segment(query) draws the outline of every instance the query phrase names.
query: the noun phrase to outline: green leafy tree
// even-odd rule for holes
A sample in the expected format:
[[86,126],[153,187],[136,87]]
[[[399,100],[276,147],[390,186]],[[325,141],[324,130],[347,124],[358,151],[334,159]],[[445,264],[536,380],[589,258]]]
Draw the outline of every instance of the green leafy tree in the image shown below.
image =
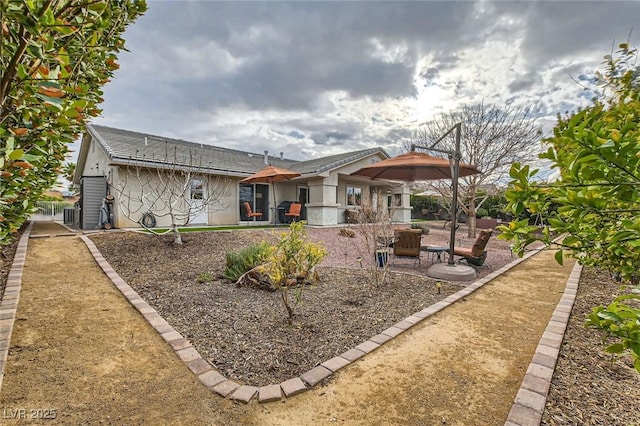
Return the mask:
[[560,178],[556,183],[536,183],[537,170],[530,170],[529,166],[516,163],[511,168],[511,188],[506,195],[511,211],[518,216],[525,212],[540,216],[545,224],[542,228],[529,225],[526,219],[502,227],[502,238],[513,240],[517,251],[521,254],[527,245],[539,239],[551,246],[553,234],[565,234],[555,258],[561,263],[565,252],[573,255],[584,265],[606,268],[616,277],[637,286],[628,294],[620,297],[607,307],[596,307],[586,325],[604,331],[605,341],[614,336],[617,342],[607,347],[607,351],[614,353],[631,353],[635,359],[635,368],[640,372],[640,311],[635,304],[640,298],[638,289],[640,257],[640,68],[636,66],[637,51],[622,43],[617,54],[605,56],[605,71],[596,74],[601,90],[599,97],[595,98],[592,105],[566,117],[559,117],[553,136],[544,141],[550,146],[540,157],[551,161],[552,165],[559,170]]
[[71,182],[71,184],[70,188],[73,188],[73,182],[76,169],[76,163],[70,162],[65,164],[64,165],[62,169],[62,174],[65,179],[70,182]]
[[55,183],[58,175],[63,173],[62,166],[69,145],[82,133],[87,120],[100,114],[99,104],[103,101],[101,87],[108,82],[118,68],[117,53],[124,49],[124,41],[121,36],[127,26],[146,10],[146,1],[126,0],[111,1],[85,0],[34,0],[16,1],[0,0],[0,141],[0,245],[6,244],[33,211],[41,194]]

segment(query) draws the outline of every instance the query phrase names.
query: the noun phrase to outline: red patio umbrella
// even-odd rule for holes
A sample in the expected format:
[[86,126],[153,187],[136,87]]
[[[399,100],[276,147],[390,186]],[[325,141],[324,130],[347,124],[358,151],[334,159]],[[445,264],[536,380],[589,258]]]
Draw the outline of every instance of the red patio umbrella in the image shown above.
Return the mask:
[[285,169],[269,165],[252,175],[241,180],[240,183],[269,183],[272,187],[274,203],[274,224],[277,222],[275,217],[277,205],[275,197],[275,190],[274,183],[288,180],[302,175],[300,173]]

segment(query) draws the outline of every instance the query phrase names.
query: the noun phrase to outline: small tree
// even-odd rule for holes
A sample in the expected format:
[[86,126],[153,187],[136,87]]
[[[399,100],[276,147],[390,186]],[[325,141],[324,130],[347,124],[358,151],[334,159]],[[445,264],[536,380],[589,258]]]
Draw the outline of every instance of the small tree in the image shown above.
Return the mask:
[[[295,312],[295,307],[301,300],[303,289],[308,280],[317,281],[317,276],[315,268],[326,256],[326,250],[319,244],[309,242],[304,227],[304,222],[293,222],[290,226],[289,232],[282,233],[277,244],[273,247],[264,264],[258,267],[258,271],[267,275],[280,292],[281,298],[288,315],[288,322],[292,326]],[[293,301],[289,290],[293,288]]]
[[[535,118],[531,107],[523,108],[512,106],[487,106],[483,103],[473,106],[465,105],[461,109],[444,114],[420,127],[413,142],[425,146],[429,146],[458,123],[463,123],[461,138],[461,153],[463,161],[474,165],[484,173],[460,178],[459,205],[468,217],[468,237],[475,237],[475,225],[476,209],[480,207],[485,196],[478,198],[480,186],[488,184],[494,184],[502,180],[508,174],[511,163],[529,161],[533,159],[538,151],[541,130]],[[436,183],[426,185],[441,193],[443,197],[451,199],[452,195],[449,186]],[[456,144],[452,135],[441,141],[436,148],[452,150]],[[409,150],[409,146],[404,147]]]
[[635,292],[622,296],[607,307],[597,307],[589,318],[587,325],[605,331],[605,337],[618,337],[617,342],[607,347],[607,351],[613,353],[631,353],[635,358],[635,368],[640,372],[640,311],[632,300],[640,300],[640,293],[638,288],[640,256],[640,67],[636,66],[637,51],[622,43],[616,55],[605,55],[606,72],[596,74],[603,90],[602,94],[588,107],[567,117],[559,117],[553,136],[545,140],[550,149],[539,157],[549,160],[560,173],[560,180],[552,183],[536,182],[537,171],[516,162],[511,169],[512,184],[506,195],[511,211],[518,216],[525,212],[540,215],[545,223],[541,233],[538,227],[529,225],[526,219],[503,226],[501,238],[513,240],[517,251],[522,254],[527,245],[540,239],[550,246],[552,233],[566,234],[555,257],[562,264],[563,252],[568,252],[585,265],[609,269],[613,275],[636,285]]
[[[365,263],[370,273],[372,281],[375,285],[382,285],[387,277],[388,265],[386,261],[388,247],[387,243],[394,234],[395,227],[392,221],[394,206],[387,207],[385,201],[386,193],[379,190],[374,192],[371,196],[364,198],[362,204],[356,213],[356,231],[362,238],[362,244],[358,244],[356,247],[361,258],[368,259]],[[383,257],[382,266],[378,262],[378,250],[382,252],[381,256]]]
[[[177,148],[171,149],[167,143],[164,156],[160,158],[147,158],[143,156],[136,159],[130,159],[130,164],[124,168],[124,175],[112,186],[117,194],[117,201],[122,213],[131,220],[139,223],[151,232],[157,234],[146,220],[147,218],[166,217],[170,218],[170,232],[173,232],[175,244],[183,244],[178,227],[188,225],[194,216],[205,211],[209,212],[223,210],[229,207],[223,201],[228,194],[229,178],[221,176],[212,176],[204,173],[204,169],[199,161],[200,157],[191,148],[187,152],[179,153]],[[147,164],[156,164],[153,168]]]

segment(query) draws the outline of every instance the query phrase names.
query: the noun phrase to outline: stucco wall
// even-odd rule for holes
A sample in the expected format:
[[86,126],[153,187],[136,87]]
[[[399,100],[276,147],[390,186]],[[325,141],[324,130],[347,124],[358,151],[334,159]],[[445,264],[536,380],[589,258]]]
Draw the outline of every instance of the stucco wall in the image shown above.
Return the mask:
[[[173,193],[174,209],[178,216],[178,222],[181,226],[186,220],[188,209],[186,205],[189,194],[188,190],[182,191],[184,182],[164,185],[156,170],[137,170],[120,166],[112,183],[112,192],[115,197],[115,207],[114,214],[116,227],[139,227],[138,222],[148,210],[152,211],[156,219],[156,227],[166,227],[171,225],[170,210],[168,206],[169,194]],[[238,223],[237,188],[238,178],[230,178],[211,176],[205,178],[205,197],[211,197],[206,207],[207,213],[207,225],[233,225]],[[157,188],[165,189],[163,197],[159,198]]]

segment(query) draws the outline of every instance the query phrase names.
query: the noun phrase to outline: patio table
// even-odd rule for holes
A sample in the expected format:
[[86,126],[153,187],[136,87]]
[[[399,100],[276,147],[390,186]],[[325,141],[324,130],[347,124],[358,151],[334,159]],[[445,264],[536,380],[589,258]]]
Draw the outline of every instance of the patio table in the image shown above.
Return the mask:
[[431,246],[427,245],[429,246],[421,246],[421,251],[424,251],[428,253],[428,256],[430,256],[431,260],[436,259],[438,263],[439,262],[443,262],[442,255],[442,254],[448,252],[450,247],[446,246]]

